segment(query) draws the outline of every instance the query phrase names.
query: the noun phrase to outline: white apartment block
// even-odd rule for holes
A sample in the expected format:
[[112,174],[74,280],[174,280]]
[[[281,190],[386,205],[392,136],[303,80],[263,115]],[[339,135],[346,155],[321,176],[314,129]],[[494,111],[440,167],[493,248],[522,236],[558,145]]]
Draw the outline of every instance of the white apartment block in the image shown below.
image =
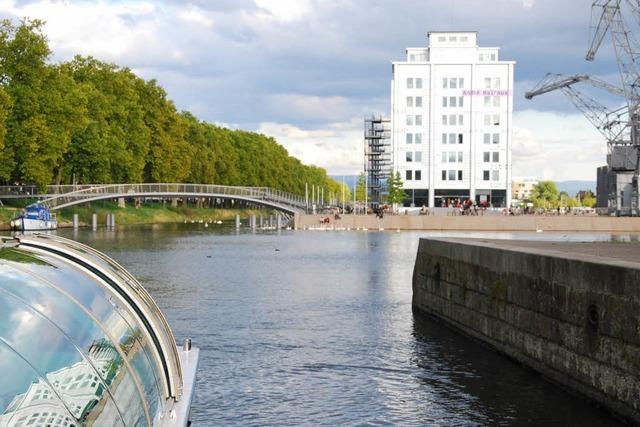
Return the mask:
[[391,103],[392,155],[393,168],[401,174],[407,196],[405,205],[436,207],[455,199],[465,200],[469,198],[478,202],[487,201],[494,206],[511,206],[511,159],[514,61],[500,61],[498,47],[478,47],[476,32],[429,32],[428,47],[406,49],[406,61],[392,61]]

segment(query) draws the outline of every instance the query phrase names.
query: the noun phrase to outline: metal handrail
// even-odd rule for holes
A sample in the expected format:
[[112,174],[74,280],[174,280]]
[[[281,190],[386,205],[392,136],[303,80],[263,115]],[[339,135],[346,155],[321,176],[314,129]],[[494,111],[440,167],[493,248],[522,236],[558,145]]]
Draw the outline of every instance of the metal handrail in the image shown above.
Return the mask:
[[[140,184],[119,184],[72,186],[50,186],[50,190],[55,190],[58,195],[42,200],[50,209],[74,201],[96,198],[98,196],[110,195],[114,198],[123,197],[142,197],[146,195],[167,195],[174,196],[187,195],[196,197],[200,195],[204,197],[218,197],[222,196],[237,197],[287,205],[299,209],[306,209],[306,203],[303,197],[279,190],[266,187],[250,187],[207,184],[161,183],[144,183]],[[59,190],[73,190],[64,192]]]

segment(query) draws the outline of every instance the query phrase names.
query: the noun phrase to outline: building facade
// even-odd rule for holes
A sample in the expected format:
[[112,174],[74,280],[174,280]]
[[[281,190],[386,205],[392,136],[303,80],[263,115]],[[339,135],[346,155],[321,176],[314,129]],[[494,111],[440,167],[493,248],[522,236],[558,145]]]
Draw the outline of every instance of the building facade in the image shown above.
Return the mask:
[[512,200],[522,202],[529,201],[531,197],[534,187],[538,184],[539,180],[535,177],[514,177],[512,181]]
[[511,202],[511,156],[514,61],[500,61],[498,47],[478,47],[476,32],[429,32],[427,47],[407,48],[405,61],[392,61],[391,103],[392,153],[393,168],[401,174],[407,196],[405,205],[437,207],[456,199],[464,200],[469,198],[478,202],[486,201],[495,206],[509,206]]

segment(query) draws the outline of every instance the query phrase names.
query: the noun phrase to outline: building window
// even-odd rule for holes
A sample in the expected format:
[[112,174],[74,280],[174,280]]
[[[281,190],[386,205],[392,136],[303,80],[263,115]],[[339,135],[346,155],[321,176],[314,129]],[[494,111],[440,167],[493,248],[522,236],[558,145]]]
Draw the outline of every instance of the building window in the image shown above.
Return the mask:
[[458,152],[458,162],[461,162],[459,163],[463,162],[463,152],[459,151],[461,152]]
[[493,115],[492,118],[492,124],[495,126],[499,126],[500,124],[500,116],[498,115]]
[[456,170],[448,170],[448,180],[451,181],[455,181],[456,179]]
[[441,173],[441,179],[444,181],[448,180],[447,179],[447,172],[446,170],[442,170]]
[[463,172],[462,170],[458,170],[457,173],[459,182],[460,181],[464,180],[463,179]]
[[499,152],[493,152],[492,155],[492,161],[495,162],[499,162]]
[[458,81],[458,87],[462,89],[463,87],[464,89],[464,78],[459,78]]
[[498,89],[500,88],[500,78],[498,77],[494,77],[493,80],[493,88]]
[[460,39],[461,42],[466,42],[468,41],[468,37],[466,36],[461,36]]
[[447,134],[443,133],[442,136],[442,144],[446,144],[447,142]]
[[417,107],[419,108],[423,106],[422,102],[422,98],[421,96],[417,96],[416,98],[415,96],[415,107]]
[[[491,87],[491,79],[490,77],[486,77],[485,79],[484,77],[484,83],[485,89],[490,89]],[[486,99],[488,97],[485,97],[485,101]]]
[[412,144],[413,142],[413,134],[411,133],[407,133],[406,136],[406,144]]
[[491,124],[491,115],[484,115],[484,125],[486,126],[490,126]]
[[416,170],[415,173],[415,180],[419,181],[420,179],[421,181],[421,172],[420,170]]
[[443,107],[447,107],[448,106],[447,103],[447,97],[443,97],[442,100],[442,105]]
[[449,42],[457,42],[457,36],[449,36]]
[[488,170],[484,170],[483,173],[483,180],[485,181],[489,181],[490,179],[490,171]]
[[491,142],[491,134],[486,133],[483,135],[484,139],[484,144],[490,144]]
[[442,118],[442,124],[446,126],[448,123],[448,117],[447,115],[443,115]]
[[448,88],[448,78],[443,78],[442,81],[443,81],[442,86],[444,89]]
[[492,143],[495,144],[499,144],[500,142],[500,134],[498,133],[493,133],[492,136]]
[[414,82],[413,78],[407,78],[406,81],[406,85],[408,89],[413,88],[414,84]]
[[420,126],[422,125],[422,115],[416,115],[415,118],[415,125]]
[[499,181],[499,171],[497,170],[492,170],[491,172],[492,178],[491,176],[492,181]]
[[417,89],[421,89],[422,88],[422,84],[423,80],[422,78],[415,78],[415,86]]
[[450,78],[449,81],[449,87],[453,89],[456,89],[457,87],[457,78]]
[[457,124],[457,120],[456,115],[450,115],[449,118],[449,124],[451,125],[455,125]]
[[463,144],[463,134],[459,133],[461,134],[458,134],[458,144]]
[[459,125],[463,125],[464,124],[463,121],[463,115],[458,115],[458,123]]
[[439,36],[438,39],[439,42],[446,42],[446,37],[444,36]]
[[449,97],[449,107],[456,107],[457,105],[457,97]]
[[411,181],[412,179],[412,172],[411,170],[407,170],[406,173],[406,181]]
[[407,115],[406,118],[406,125],[411,126],[414,124],[413,117],[413,115]]
[[456,162],[456,152],[452,151],[448,153],[448,162],[452,162],[450,163]]
[[406,98],[406,106],[409,107],[413,107],[413,97],[409,96],[407,97]]
[[450,134],[449,135],[449,144],[455,144],[456,142],[456,134],[452,133]]
[[498,96],[493,96],[493,107],[499,107],[500,105],[500,97]]
[[490,55],[491,61],[496,61],[496,55],[497,54],[493,53]]
[[458,105],[459,107],[463,107],[464,106],[463,97],[461,96],[462,97],[458,97]]
[[442,160],[441,158],[442,163],[446,163],[447,161],[447,152],[443,152],[441,153],[442,155]]
[[413,160],[413,153],[409,151],[407,152],[406,153],[406,162],[412,162]]
[[422,142],[422,134],[418,133],[417,132],[414,136],[414,140],[415,144],[421,144]]
[[422,152],[418,151],[417,150],[414,154],[415,162],[422,162]]
[[490,152],[484,152],[483,155],[483,161],[486,162],[490,162]]

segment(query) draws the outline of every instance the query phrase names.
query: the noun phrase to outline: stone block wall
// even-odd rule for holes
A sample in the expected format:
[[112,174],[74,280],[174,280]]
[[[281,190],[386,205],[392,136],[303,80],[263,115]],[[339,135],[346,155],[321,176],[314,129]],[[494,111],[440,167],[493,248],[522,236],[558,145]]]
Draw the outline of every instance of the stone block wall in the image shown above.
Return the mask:
[[517,250],[491,243],[421,239],[413,275],[413,308],[433,316],[495,348],[568,388],[597,402],[632,422],[640,424],[640,270],[637,264],[626,262],[605,263],[581,258],[551,255],[540,250]]

